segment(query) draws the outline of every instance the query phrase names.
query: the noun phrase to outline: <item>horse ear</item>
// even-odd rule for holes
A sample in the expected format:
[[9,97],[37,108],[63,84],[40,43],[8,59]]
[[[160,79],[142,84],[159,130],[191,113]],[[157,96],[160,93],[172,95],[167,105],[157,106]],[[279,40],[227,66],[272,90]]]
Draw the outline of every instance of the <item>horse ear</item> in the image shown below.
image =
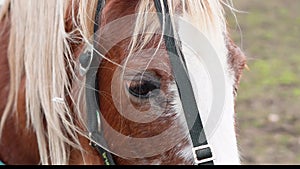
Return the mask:
[[227,35],[227,40],[228,56],[228,60],[232,70],[234,71],[235,78],[235,82],[234,86],[235,90],[235,94],[236,94],[240,81],[242,74],[243,70],[246,68],[248,68],[246,62],[246,57],[242,50],[237,46],[231,38]]

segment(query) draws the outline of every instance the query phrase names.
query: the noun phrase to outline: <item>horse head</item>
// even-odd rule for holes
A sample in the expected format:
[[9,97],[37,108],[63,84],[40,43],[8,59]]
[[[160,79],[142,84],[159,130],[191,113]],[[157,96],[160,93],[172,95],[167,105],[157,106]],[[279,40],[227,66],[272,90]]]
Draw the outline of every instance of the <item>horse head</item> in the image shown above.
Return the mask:
[[[240,164],[237,142],[234,107],[236,94],[242,71],[246,63],[244,54],[231,39],[226,23],[222,1],[216,0],[192,1],[172,1],[158,0],[150,1],[98,0],[76,1],[43,1],[31,0],[32,3],[8,0],[0,15],[3,37],[0,41],[3,49],[0,53],[0,59],[4,74],[0,75],[1,94],[5,98],[1,104],[1,143],[0,159],[9,164],[30,164],[34,163],[49,164],[200,164],[204,163],[215,164]],[[7,156],[8,151],[11,155]]]

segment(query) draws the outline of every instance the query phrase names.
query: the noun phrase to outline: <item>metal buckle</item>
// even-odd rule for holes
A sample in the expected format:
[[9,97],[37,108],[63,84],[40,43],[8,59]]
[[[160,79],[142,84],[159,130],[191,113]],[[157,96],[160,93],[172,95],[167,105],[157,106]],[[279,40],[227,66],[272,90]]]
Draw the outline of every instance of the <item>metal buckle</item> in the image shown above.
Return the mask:
[[87,72],[89,69],[92,62],[93,56],[93,50],[92,46],[88,46],[80,56],[79,61],[80,59],[80,72],[79,72],[81,76],[84,76]]
[[[196,147],[192,148],[194,158],[195,164],[196,165],[204,163],[211,161],[213,161],[215,158],[215,156],[210,145],[208,143],[207,145],[203,145]],[[196,152],[200,150],[207,149],[208,147],[211,151],[212,156],[208,158],[198,160],[200,159],[197,158],[197,154]]]

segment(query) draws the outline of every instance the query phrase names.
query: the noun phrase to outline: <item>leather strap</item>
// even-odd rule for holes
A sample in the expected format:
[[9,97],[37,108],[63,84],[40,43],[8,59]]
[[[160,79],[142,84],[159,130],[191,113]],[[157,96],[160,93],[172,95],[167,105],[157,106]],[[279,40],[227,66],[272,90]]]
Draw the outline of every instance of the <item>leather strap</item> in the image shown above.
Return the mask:
[[208,144],[200,116],[192,87],[188,73],[186,65],[181,49],[178,48],[178,44],[174,38],[174,32],[168,7],[167,0],[163,0],[164,11],[162,7],[161,0],[154,0],[155,6],[158,13],[158,16],[161,23],[162,27],[164,27],[164,38],[170,61],[177,86],[182,104],[186,120],[188,125],[191,138],[193,145],[193,152],[195,160],[195,164],[213,164],[213,160],[214,158],[212,153],[211,148]]
[[[181,51],[178,47],[179,46],[174,37],[174,33],[168,6],[167,1],[163,0],[164,10],[162,8],[161,0],[154,0],[155,5],[161,24],[164,25],[164,39],[172,67],[172,70],[176,81],[186,120],[188,125],[191,138],[193,145],[193,152],[195,160],[195,164],[213,164],[213,159],[214,159],[211,148],[208,144],[197,106],[192,87],[183,55]],[[92,140],[91,144],[99,153],[106,165],[113,165],[115,164],[110,153],[95,143],[107,144],[101,132],[98,128],[101,115],[99,107],[99,97],[97,92],[99,88],[97,76],[97,72],[102,58],[92,48],[92,52],[85,52],[80,58],[81,65],[86,66],[84,70],[86,71],[86,96],[88,116],[88,129]],[[98,21],[104,5],[104,0],[99,0],[98,3],[95,17],[95,21]],[[99,24],[94,24],[94,34],[99,29]],[[164,12],[165,17],[161,16]],[[94,46],[96,43],[95,38],[94,40]]]
[[[96,46],[96,39],[94,38],[94,47],[91,52],[87,52],[83,54],[80,58],[80,63],[84,66],[88,66],[86,74],[86,95],[87,117],[87,125],[89,132],[90,139],[93,140],[90,144],[96,149],[103,160],[105,165],[115,165],[115,163],[110,152],[109,152],[98,145],[100,143],[106,147],[107,147],[106,142],[103,135],[103,132],[99,131],[99,123],[101,118],[101,114],[99,104],[99,94],[98,96],[99,87],[97,74],[99,65],[100,65],[102,59],[95,50]],[[105,0],[99,0],[97,6],[95,17],[95,22],[99,21],[102,10],[105,4]],[[99,28],[100,20],[99,24],[94,23],[94,36]]]

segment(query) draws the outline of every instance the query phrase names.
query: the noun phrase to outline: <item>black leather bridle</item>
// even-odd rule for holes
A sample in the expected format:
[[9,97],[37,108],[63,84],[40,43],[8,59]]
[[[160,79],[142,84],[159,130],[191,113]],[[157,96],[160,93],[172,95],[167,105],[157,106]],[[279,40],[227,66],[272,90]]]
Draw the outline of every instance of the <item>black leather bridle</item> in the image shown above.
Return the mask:
[[[178,43],[174,38],[174,33],[168,6],[167,0],[154,0],[155,5],[161,25],[165,28],[163,31],[165,44],[167,49],[172,69],[178,89],[189,131],[193,146],[192,150],[194,157],[194,162],[196,165],[201,164],[213,164],[214,156],[205,136],[204,130],[194,95],[184,58]],[[98,145],[97,143],[105,144],[106,142],[103,136],[103,132],[99,131],[98,126],[101,119],[101,113],[99,107],[99,97],[97,92],[99,88],[97,76],[98,68],[102,59],[94,49],[89,49],[82,53],[80,57],[80,66],[81,74],[86,76],[86,94],[87,122],[90,139],[92,140],[90,144],[97,150],[104,161],[105,165],[114,165],[115,163],[112,156],[109,152]],[[98,0],[97,10],[95,16],[95,22],[99,20],[103,8],[105,4],[105,0]],[[94,28],[94,35],[98,30],[100,25],[95,23]],[[94,37],[94,46],[96,41]]]

